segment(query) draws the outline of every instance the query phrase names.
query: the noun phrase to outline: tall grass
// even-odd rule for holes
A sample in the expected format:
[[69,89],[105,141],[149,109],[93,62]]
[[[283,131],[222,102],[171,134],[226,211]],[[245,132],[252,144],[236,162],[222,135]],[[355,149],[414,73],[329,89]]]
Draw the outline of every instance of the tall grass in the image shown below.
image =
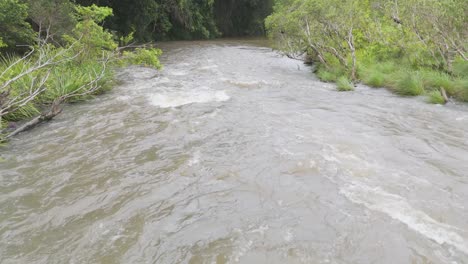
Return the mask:
[[336,83],[337,85],[337,90],[340,91],[350,91],[354,90],[354,88],[353,84],[349,81],[347,77],[343,76],[339,77]]
[[431,67],[426,67],[408,64],[406,60],[395,58],[384,61],[380,61],[371,57],[361,58],[365,63],[360,64],[358,72],[359,78],[363,83],[372,87],[385,87],[402,96],[412,96],[427,95],[429,103],[444,103],[445,100],[440,93],[440,89],[444,89],[448,96],[460,101],[468,102],[468,62],[460,60],[456,61],[453,65],[453,73],[444,72]]
[[[3,75],[0,79],[0,84],[1,84],[14,77],[18,75],[26,69],[31,67],[31,60],[24,60],[17,62],[19,58],[12,56],[5,56],[0,59],[0,73],[3,73]],[[31,84],[35,82],[42,77],[46,73],[40,70],[27,75],[12,83],[9,88],[9,97],[21,99],[23,95],[24,96],[28,94],[31,88]],[[11,113],[3,116],[3,121],[17,121],[29,118],[34,116],[40,113],[39,109],[35,104],[31,102]],[[1,92],[7,92],[6,91],[0,91]]]
[[333,63],[333,67],[326,67],[322,65],[319,64],[317,68],[316,74],[318,78],[322,81],[327,82],[337,82],[340,77],[346,75],[347,75],[346,70],[337,63]]
[[445,100],[439,91],[432,91],[427,94],[427,101],[432,104],[442,104],[446,103]]
[[394,80],[393,90],[398,94],[404,96],[416,96],[424,94],[425,92],[423,80],[420,74],[416,72],[398,72],[392,75],[395,81]]
[[[91,60],[82,63],[68,62],[60,64],[46,70],[39,70],[27,75],[12,83],[8,88],[10,98],[17,98],[21,99],[30,95],[31,86],[47,74],[48,78],[44,85],[44,91],[27,104],[20,108],[2,117],[3,122],[19,121],[31,118],[40,114],[42,109],[53,102],[59,97],[75,93],[80,94],[85,92],[92,87],[88,84],[103,73],[105,74],[96,83],[100,88],[90,94],[86,94],[72,97],[67,102],[74,102],[88,99],[94,95],[110,89],[113,78],[113,72],[110,67],[104,69],[102,63],[95,60]],[[0,84],[18,75],[26,69],[33,67],[33,60],[23,60],[11,67],[8,67],[20,58],[12,57],[5,57],[0,60],[0,73],[4,73],[0,80]]]
[[[89,88],[88,85],[94,79],[103,72],[103,65],[97,62],[90,61],[80,64],[77,68],[77,65],[71,63],[63,65],[52,70],[50,77],[47,83],[48,89],[39,98],[40,103],[52,103],[57,98],[74,93],[81,93],[85,91]],[[75,102],[88,99],[94,95],[108,89],[109,87],[108,83],[112,81],[112,74],[111,70],[105,70],[104,75],[97,83],[100,87],[95,93],[80,96],[76,96],[70,99],[69,102]]]
[[386,84],[390,82],[390,74],[396,71],[396,65],[390,61],[385,62],[373,62],[375,63],[370,62],[364,65],[360,65],[358,73],[360,78],[364,84],[368,85],[372,87],[382,87],[386,86]]

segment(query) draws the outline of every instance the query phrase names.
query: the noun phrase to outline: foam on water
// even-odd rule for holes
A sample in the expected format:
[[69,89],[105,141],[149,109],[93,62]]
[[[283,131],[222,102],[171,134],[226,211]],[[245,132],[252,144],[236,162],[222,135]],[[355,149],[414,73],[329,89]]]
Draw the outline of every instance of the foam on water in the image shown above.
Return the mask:
[[423,212],[412,207],[403,197],[389,193],[378,187],[373,188],[359,183],[352,184],[340,189],[340,193],[347,197],[352,202],[363,205],[372,210],[386,214],[392,218],[406,224],[409,228],[434,241],[440,244],[447,244],[463,252],[468,254],[468,241],[463,236],[456,232],[457,228],[437,221]]
[[155,94],[150,96],[150,101],[152,105],[158,106],[162,108],[167,108],[180,106],[195,103],[221,102],[229,100],[230,98],[225,91],[194,91],[190,92],[182,92],[163,94]]
[[221,80],[229,84],[242,88],[257,88],[259,87],[268,85],[268,82],[264,81],[265,80],[255,81],[241,81],[226,79],[224,78]]
[[187,71],[179,70],[174,70],[170,71],[167,73],[173,76],[184,76],[188,74],[188,72]]

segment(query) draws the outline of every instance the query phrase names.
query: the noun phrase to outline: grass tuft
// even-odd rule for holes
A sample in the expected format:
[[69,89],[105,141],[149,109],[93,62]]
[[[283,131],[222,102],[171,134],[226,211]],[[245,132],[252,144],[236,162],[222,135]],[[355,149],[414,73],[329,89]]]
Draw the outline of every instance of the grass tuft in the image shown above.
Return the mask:
[[449,96],[453,95],[455,92],[455,84],[451,77],[448,74],[439,72],[431,71],[424,71],[423,74],[424,86],[427,91],[438,90],[443,87]]
[[432,104],[444,104],[446,103],[445,100],[439,91],[432,91],[427,94],[427,97],[428,95],[427,101]]
[[317,76],[321,81],[328,82],[333,82],[337,81],[338,77],[335,73],[326,70],[320,69],[317,72]]
[[454,82],[455,90],[454,94],[457,99],[464,102],[468,102],[468,78],[464,79],[460,79]]
[[354,90],[354,86],[353,85],[345,76],[340,76],[342,77],[339,77],[336,84],[337,84],[337,90],[340,91],[352,91]]
[[366,74],[363,75],[365,76],[362,76],[363,83],[372,87],[383,87],[385,84],[385,74],[380,71],[376,70],[375,71],[371,71]]
[[401,72],[394,75],[394,80],[395,84],[393,88],[396,93],[403,96],[416,96],[421,95],[425,93],[423,80],[419,74],[416,72],[403,73]]

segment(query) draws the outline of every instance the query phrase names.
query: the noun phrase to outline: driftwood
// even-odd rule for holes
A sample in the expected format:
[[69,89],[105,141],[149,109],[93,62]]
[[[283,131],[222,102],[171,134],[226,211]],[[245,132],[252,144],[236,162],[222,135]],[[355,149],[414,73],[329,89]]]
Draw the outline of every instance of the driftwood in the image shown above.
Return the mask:
[[[62,63],[72,61],[80,55],[85,50],[80,50],[72,56],[66,56],[67,52],[71,50],[81,39],[81,37],[67,48],[58,52],[51,57],[47,56],[49,51],[46,44],[50,36],[47,29],[47,35],[44,40],[40,40],[38,49],[31,48],[31,51],[21,58],[13,63],[0,73],[1,78],[14,66],[24,61],[32,61],[33,54],[37,54],[37,58],[30,68],[25,68],[17,75],[0,84],[0,120],[4,116],[17,110],[31,102],[47,89],[46,82],[49,78],[52,68]],[[95,94],[101,87],[99,82],[105,77],[110,61],[125,49],[146,48],[151,44],[137,45],[131,44],[127,46],[120,47],[114,51],[105,55],[101,61],[102,67],[100,71],[89,74],[90,79],[89,81],[73,91],[55,99],[44,112],[18,127],[9,133],[10,129],[0,130],[0,134],[4,134],[4,139],[9,139],[44,122],[49,121],[62,112],[64,104],[78,97]],[[21,93],[13,97],[10,93],[12,89],[11,84],[39,70],[44,70],[45,72],[42,77],[34,77],[30,83],[30,87]]]
[[63,103],[61,98],[57,99],[59,100],[54,101],[50,108],[47,112],[43,113],[22,125],[6,136],[6,140],[19,134],[20,133],[30,129],[42,123],[43,122],[49,121],[62,112],[63,108],[61,106],[62,102]]

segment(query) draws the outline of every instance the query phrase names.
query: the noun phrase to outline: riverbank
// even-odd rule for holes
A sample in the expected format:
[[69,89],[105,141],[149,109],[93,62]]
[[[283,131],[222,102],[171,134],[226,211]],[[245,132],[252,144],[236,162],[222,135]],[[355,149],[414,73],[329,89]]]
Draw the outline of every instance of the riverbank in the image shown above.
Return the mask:
[[337,82],[337,88],[341,91],[352,91],[353,84],[359,82],[375,87],[385,87],[402,96],[426,95],[429,103],[444,103],[452,99],[464,102],[468,101],[468,23],[466,15],[466,0],[442,1],[398,1],[372,4],[368,1],[353,0],[279,0],[275,2],[274,11],[265,21],[269,37],[275,41],[275,47],[290,57],[306,57],[317,65],[317,75],[321,80]]
[[[405,62],[392,60],[379,62],[371,59],[370,61],[359,65],[357,69],[357,81],[374,88],[387,88],[391,91],[401,96],[425,96],[428,103],[437,104],[444,104],[451,100],[456,100],[462,102],[468,102],[468,64],[461,61],[454,63],[452,75],[442,71],[428,68],[412,67]],[[349,91],[353,90],[353,83],[348,77],[347,71],[339,65],[335,65],[328,68],[318,63],[316,73],[318,78],[325,82],[335,82],[339,91]]]
[[157,69],[161,68],[158,58],[162,52],[157,49],[137,49],[132,52],[117,53],[113,52],[107,52],[105,57],[80,59],[76,56],[67,54],[70,50],[54,50],[53,55],[46,54],[46,59],[34,52],[27,56],[21,58],[15,57],[0,60],[0,80],[2,93],[0,95],[0,143],[6,141],[10,138],[41,123],[52,119],[62,112],[64,104],[76,103],[90,99],[111,89],[115,84],[115,70],[129,64],[143,65]]
[[[0,144],[12,137],[41,123],[52,119],[62,112],[64,104],[74,103],[89,99],[110,89],[114,84],[114,69],[130,64],[143,65],[160,69],[161,65],[159,61],[161,50],[154,48],[139,47],[134,45],[119,47],[114,35],[100,26],[105,18],[112,15],[112,8],[93,6],[86,7],[75,5],[73,14],[77,19],[74,28],[61,36],[63,43],[58,43],[49,36],[49,32],[43,37],[39,31],[39,37],[27,47],[23,47],[24,53],[18,51],[9,53],[0,53]],[[132,33],[118,41],[125,46],[132,41]],[[26,8],[26,6],[13,2],[19,7]]]

